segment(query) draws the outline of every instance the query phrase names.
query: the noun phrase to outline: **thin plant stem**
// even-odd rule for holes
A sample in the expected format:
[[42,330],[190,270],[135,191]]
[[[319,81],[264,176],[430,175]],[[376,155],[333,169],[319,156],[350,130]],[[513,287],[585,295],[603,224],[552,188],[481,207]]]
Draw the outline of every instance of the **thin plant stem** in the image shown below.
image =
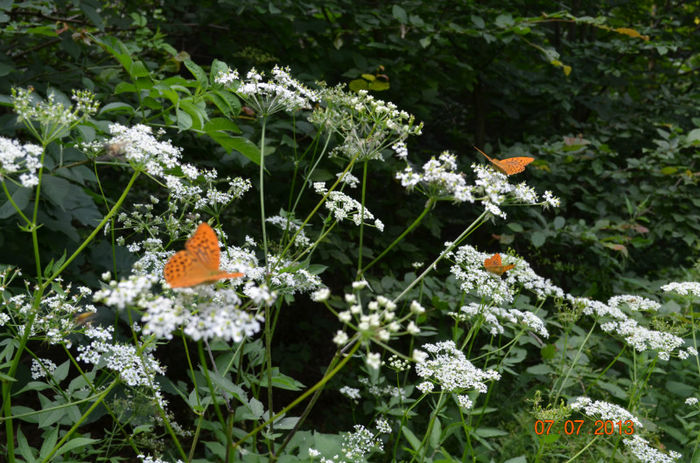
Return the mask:
[[393,301],[395,303],[402,298],[431,271],[432,271],[440,260],[457,246],[458,246],[461,241],[467,237],[477,228],[484,223],[484,219],[489,212],[485,211],[481,213],[481,215],[466,228],[451,245],[441,252],[439,256],[427,267],[425,271],[406,287]]
[[407,235],[417,227],[429,211],[433,208],[434,201],[431,197],[426,204],[426,206],[419,216],[412,223],[385,249],[374,259],[368,264],[360,271],[360,277],[370,268],[375,264],[385,255]]
[[[364,234],[364,216],[366,195],[367,177],[367,170],[368,162],[366,159],[363,164],[363,171],[362,188],[361,197],[360,220],[359,240],[358,253],[357,276],[358,280],[362,273],[363,242]],[[344,177],[340,177],[341,179]]]
[[303,401],[317,390],[322,387],[341,370],[359,348],[361,344],[360,342],[356,342],[352,349],[346,356],[334,369],[296,399],[273,416],[263,423],[259,425],[236,442],[233,445],[232,450],[239,446],[250,437],[256,434],[270,423],[273,422]]
[[265,138],[267,118],[263,116],[262,123],[260,146],[259,186],[261,221],[263,240],[263,247],[266,272],[269,276],[268,257],[268,246],[266,230],[266,216],[265,211],[264,188],[264,175],[265,145]]
[[571,363],[564,378],[561,381],[559,388],[552,401],[552,403],[557,403],[560,395],[568,378],[577,364],[578,360],[582,353],[583,349],[591,335],[593,331],[596,326],[596,322],[594,322],[586,336],[586,337],[581,344],[577,352],[575,357]]

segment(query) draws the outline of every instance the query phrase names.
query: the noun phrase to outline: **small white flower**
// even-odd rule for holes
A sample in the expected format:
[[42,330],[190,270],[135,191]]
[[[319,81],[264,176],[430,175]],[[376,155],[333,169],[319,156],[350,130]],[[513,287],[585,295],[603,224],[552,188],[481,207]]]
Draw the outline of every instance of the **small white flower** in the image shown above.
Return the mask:
[[336,345],[341,346],[345,344],[348,340],[348,336],[344,331],[340,330],[339,329],[333,339],[333,341]]
[[380,368],[381,364],[381,355],[378,353],[371,353],[371,352],[367,354],[366,364],[371,368],[376,370]]

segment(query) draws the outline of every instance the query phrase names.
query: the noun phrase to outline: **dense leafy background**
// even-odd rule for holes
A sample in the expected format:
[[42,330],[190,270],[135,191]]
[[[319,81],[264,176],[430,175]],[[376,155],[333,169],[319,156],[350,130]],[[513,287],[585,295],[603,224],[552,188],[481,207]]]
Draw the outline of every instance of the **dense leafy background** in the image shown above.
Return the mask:
[[[533,209],[509,210],[509,219],[485,226],[473,239],[482,250],[512,249],[526,257],[535,269],[572,293],[604,299],[619,291],[654,292],[660,280],[691,279],[700,251],[700,117],[696,109],[700,106],[700,6],[691,1],[629,2],[579,1],[563,9],[559,2],[421,0],[397,2],[355,1],[149,1],[136,2],[58,1],[0,2],[0,96],[7,107],[11,86],[34,86],[43,95],[51,88],[68,94],[72,87],[95,90],[106,106],[94,126],[81,127],[75,137],[90,141],[109,119],[164,127],[189,160],[215,167],[226,174],[255,178],[255,147],[245,139],[255,139],[257,129],[235,101],[222,101],[210,93],[205,100],[167,93],[178,84],[192,89],[205,80],[215,59],[242,70],[288,64],[297,78],[368,85],[380,98],[392,101],[425,122],[424,135],[409,142],[410,159],[419,163],[446,149],[457,153],[464,168],[480,160],[471,145],[510,156],[528,153],[537,158],[526,179],[540,191],[551,188],[562,200],[562,207],[550,216]],[[55,257],[75,248],[106,208],[102,198],[94,194],[96,174],[89,166],[52,171],[46,180],[41,213],[40,243]],[[326,338],[314,333],[330,331],[334,319],[305,314],[305,298],[292,313],[281,314],[275,356],[287,373],[309,384],[331,353]],[[369,275],[387,290],[404,275],[393,272],[426,255],[435,243],[453,238],[476,214],[464,206],[457,215],[452,207],[439,205],[433,215]],[[370,182],[370,209],[388,225],[372,249],[382,249],[420,212],[422,203],[410,199],[399,185]],[[301,121],[270,125],[269,142],[275,151],[266,164],[275,178],[284,178],[294,172],[289,149],[308,146],[313,135]],[[129,252],[104,240],[73,264],[65,278],[95,286],[99,273],[116,267],[123,274],[130,266]],[[334,239],[317,253],[319,262],[335,265],[323,280],[332,287],[351,280],[354,259],[355,230]],[[5,262],[31,271],[28,235],[16,228],[9,206],[0,206],[0,242]],[[349,428],[354,419],[347,407],[326,395],[311,417],[315,430],[330,431]],[[256,233],[257,205],[248,201],[230,211],[228,228],[235,241]],[[106,198],[118,193],[126,178],[117,169],[99,172]],[[0,114],[0,135],[23,137],[10,109]],[[287,184],[269,185],[270,211],[285,207]],[[236,119],[225,131],[201,118],[205,107],[215,115]],[[52,150],[52,162],[82,159],[78,150]],[[374,163],[369,177],[386,178],[398,165]],[[447,295],[434,295],[436,304],[457,303]],[[30,197],[18,190],[17,201],[30,208]],[[516,383],[513,390],[525,391],[533,385]],[[147,197],[149,188],[142,185],[136,195]],[[149,114],[132,110],[139,106],[153,109]]]

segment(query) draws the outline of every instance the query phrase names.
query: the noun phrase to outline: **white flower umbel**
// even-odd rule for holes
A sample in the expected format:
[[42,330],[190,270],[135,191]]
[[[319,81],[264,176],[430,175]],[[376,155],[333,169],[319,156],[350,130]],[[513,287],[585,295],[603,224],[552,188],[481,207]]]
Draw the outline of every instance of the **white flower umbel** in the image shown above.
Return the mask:
[[481,393],[487,392],[488,388],[485,381],[500,379],[500,374],[494,370],[482,370],[476,367],[466,359],[464,353],[457,349],[453,341],[446,341],[433,344],[425,344],[421,347],[430,354],[431,358],[416,364],[416,372],[419,376],[440,386],[443,391],[454,392],[475,391]]
[[545,338],[550,336],[545,326],[544,321],[531,312],[514,309],[507,309],[474,303],[461,307],[460,312],[467,318],[473,318],[477,316],[482,316],[485,324],[489,328],[492,335],[504,334],[504,329],[500,322],[504,321],[516,326],[521,325]]
[[[69,131],[81,120],[97,112],[99,105],[92,93],[86,90],[73,90],[72,98],[76,105],[69,105],[66,97],[58,97],[56,93],[49,94],[46,100],[42,101],[38,98],[32,96],[33,89],[12,88],[12,102],[19,121],[24,123],[36,137],[47,144],[51,141],[58,138]],[[37,121],[41,127],[39,131],[32,123]],[[66,104],[58,101],[62,98]]]
[[290,236],[295,236],[294,245],[298,247],[305,247],[310,245],[311,243],[310,239],[305,234],[304,230],[301,230],[301,226],[298,220],[296,220],[285,213],[286,214],[270,216],[266,218],[266,222],[267,222],[282,230]]
[[138,353],[135,346],[112,342],[113,326],[104,329],[99,327],[87,329],[85,334],[93,340],[89,344],[77,346],[79,354],[77,360],[114,371],[126,385],[133,387],[142,386],[152,390],[156,399],[161,407],[165,408],[165,402],[161,395],[160,388],[155,379],[156,375],[165,375],[165,370],[153,355],[152,349]]
[[382,160],[382,151],[403,141],[410,135],[420,135],[423,124],[416,124],[414,116],[400,110],[392,103],[376,99],[365,90],[346,92],[341,85],[333,88],[322,88],[319,93],[321,105],[314,110],[309,120],[319,126],[337,133],[341,139],[341,144],[333,150],[331,154],[360,162],[368,160]]
[[[290,76],[288,67],[281,67],[275,66],[271,72],[272,78],[264,82],[264,73],[251,69],[235,91],[246,103],[252,109],[260,116],[266,117],[280,111],[292,112],[301,109],[311,108],[311,103],[318,101],[318,94]],[[216,81],[227,85],[238,79],[237,71],[219,74]]]
[[351,462],[357,462],[362,461],[371,453],[375,451],[383,451],[383,442],[362,425],[354,425],[355,432],[345,434],[341,444],[342,454],[344,458]]
[[640,461],[646,463],[672,463],[682,458],[681,454],[671,450],[667,455],[650,446],[648,441],[642,438],[638,435],[632,435],[631,437],[623,439],[624,444],[628,447],[629,451]]
[[29,188],[36,186],[39,182],[37,172],[40,166],[40,157],[43,149],[38,145],[30,144],[21,145],[18,141],[10,139],[4,137],[0,137],[0,181],[4,180],[5,176],[12,176],[19,173],[19,180],[22,186]]
[[[344,193],[337,191],[331,191],[324,204],[326,208],[332,213],[334,218],[340,223],[345,219],[350,219],[355,225],[359,226],[364,221],[365,225],[376,227],[379,231],[383,231],[384,227],[383,223],[372,214],[366,207],[363,209],[360,203]],[[318,194],[325,195],[327,191],[324,184],[321,182],[314,183],[314,189]]]
[[168,141],[160,141],[152,135],[152,127],[141,124],[130,127],[115,123],[108,126],[113,138],[107,139],[107,144],[115,147],[119,154],[123,156],[132,166],[136,170],[142,170],[154,176],[164,178],[167,170],[173,169],[181,164],[181,149],[173,145]]
[[54,371],[56,370],[57,366],[54,362],[49,359],[32,359],[31,370],[31,376],[33,380],[37,380],[41,378],[53,375]]
[[619,296],[614,296],[608,300],[607,305],[611,307],[618,308],[621,306],[626,307],[632,312],[643,311],[650,311],[657,312],[661,305],[657,302],[640,296],[632,295],[621,295]]
[[620,421],[624,422],[628,420],[634,423],[635,427],[643,427],[641,421],[631,413],[622,407],[603,401],[594,401],[587,397],[581,396],[572,401],[569,405],[573,410],[578,410],[590,417],[600,418],[604,420]]
[[422,172],[415,172],[409,164],[403,171],[396,174],[396,178],[400,181],[402,185],[410,191],[415,188],[426,196],[436,200],[445,199],[457,202],[475,202],[472,193],[474,186],[467,185],[462,172],[455,172],[457,168],[456,156],[446,151],[440,155],[438,160],[433,158],[423,165]]
[[142,320],[144,324],[143,331],[144,335],[152,335],[162,339],[172,339],[174,330],[181,329],[194,340],[215,338],[227,341],[239,342],[245,337],[251,337],[260,331],[261,316],[241,309],[242,301],[233,289],[217,288],[212,285],[202,285],[192,288],[184,288],[173,292],[167,297],[150,293],[151,286],[157,280],[155,276],[133,276],[121,282],[111,282],[109,287],[96,293],[94,299],[122,310],[128,306],[140,308],[144,311]]
[[339,389],[340,393],[355,402],[359,401],[361,397],[359,389],[350,387],[348,386],[344,386]]
[[689,282],[673,282],[668,284],[661,287],[661,289],[667,292],[674,292],[681,295],[692,295],[696,297],[700,297],[700,282],[687,281]]

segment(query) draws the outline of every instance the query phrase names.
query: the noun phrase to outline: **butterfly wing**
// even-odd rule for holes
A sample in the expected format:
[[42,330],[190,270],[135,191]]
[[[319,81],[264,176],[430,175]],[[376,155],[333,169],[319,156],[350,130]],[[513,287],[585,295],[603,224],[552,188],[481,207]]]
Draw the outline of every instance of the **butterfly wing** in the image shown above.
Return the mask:
[[492,257],[485,259],[484,264],[485,269],[489,272],[494,274],[501,275],[507,271],[515,267],[515,265],[502,265],[502,260],[500,254],[496,253]]
[[227,273],[219,270],[220,254],[218,239],[212,228],[206,223],[202,223],[191,238],[185,244],[186,249],[175,254],[165,265],[164,274],[166,281],[172,288],[193,286],[199,284],[225,278],[233,278],[243,276],[243,273]]
[[185,247],[188,252],[191,253],[192,257],[202,265],[204,269],[214,272],[218,271],[220,262],[220,250],[217,236],[211,227],[206,222],[202,222],[199,226],[194,234],[186,243]]
[[514,157],[501,160],[493,161],[500,170],[507,175],[513,175],[524,171],[526,166],[535,160],[531,157]]

